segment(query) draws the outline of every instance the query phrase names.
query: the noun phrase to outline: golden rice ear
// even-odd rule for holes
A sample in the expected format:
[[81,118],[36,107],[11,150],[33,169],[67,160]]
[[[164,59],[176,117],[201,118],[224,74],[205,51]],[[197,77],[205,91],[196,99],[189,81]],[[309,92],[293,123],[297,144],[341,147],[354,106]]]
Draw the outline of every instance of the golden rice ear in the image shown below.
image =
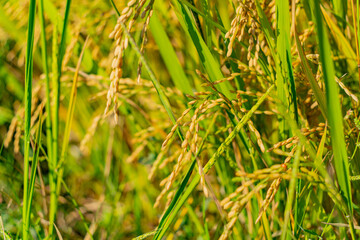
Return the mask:
[[267,208],[274,198],[279,188],[280,184],[282,180],[282,178],[277,178],[277,179],[273,181],[270,187],[267,192],[265,199],[263,202],[259,212],[258,218],[256,220],[256,224],[260,220],[264,212],[266,212]]
[[[119,82],[122,77],[123,59],[123,55],[124,51],[128,48],[129,41],[128,37],[123,34],[123,26],[127,27],[127,31],[131,32],[133,25],[138,18],[141,11],[144,7],[143,16],[147,15],[141,34],[142,42],[140,48],[140,52],[143,53],[145,45],[147,41],[146,33],[152,14],[152,7],[154,2],[155,1],[151,0],[148,5],[144,8],[146,0],[133,0],[128,2],[127,6],[123,9],[118,19],[113,31],[109,34],[109,38],[114,39],[116,44],[114,52],[114,58],[111,65],[112,70],[110,76],[111,81],[107,96],[107,102],[104,113],[105,116],[108,112],[113,103],[113,107],[114,119],[117,123],[119,118],[117,108],[118,106],[116,93],[118,93],[118,88]],[[137,75],[137,80],[138,84],[140,84],[142,63],[139,60]]]
[[[234,50],[237,41],[242,42],[248,42],[247,55],[248,64],[249,68],[253,68],[259,70],[257,63],[259,56],[260,48],[260,44],[265,45],[267,41],[261,41],[258,39],[263,39],[262,31],[260,31],[260,27],[257,20],[258,18],[256,8],[254,1],[239,1],[239,5],[236,9],[236,14],[234,19],[232,20],[230,30],[225,34],[225,38],[229,39],[229,42],[226,55],[227,57],[231,56]],[[253,55],[251,53],[255,46],[255,51]],[[244,30],[248,29],[247,32]]]

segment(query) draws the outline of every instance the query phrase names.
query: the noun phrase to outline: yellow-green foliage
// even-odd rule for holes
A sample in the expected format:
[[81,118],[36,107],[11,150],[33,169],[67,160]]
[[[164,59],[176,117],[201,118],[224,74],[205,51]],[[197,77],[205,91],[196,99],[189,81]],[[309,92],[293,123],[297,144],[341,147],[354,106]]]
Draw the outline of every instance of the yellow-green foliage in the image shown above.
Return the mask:
[[359,36],[359,1],[263,0],[150,0],[104,1],[0,0],[0,140],[0,236],[6,239],[278,239],[359,239],[360,163],[359,79],[360,75]]

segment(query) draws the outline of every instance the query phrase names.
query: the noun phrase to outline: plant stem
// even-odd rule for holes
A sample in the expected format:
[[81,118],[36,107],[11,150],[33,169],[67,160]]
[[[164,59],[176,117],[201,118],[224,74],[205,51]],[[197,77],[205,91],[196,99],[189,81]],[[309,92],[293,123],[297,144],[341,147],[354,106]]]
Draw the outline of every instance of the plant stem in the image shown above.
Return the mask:
[[32,89],[33,60],[33,51],[35,16],[35,10],[36,0],[30,0],[29,12],[28,19],[28,24],[27,45],[26,52],[25,75],[25,123],[24,130],[25,128],[24,147],[24,174],[23,207],[22,215],[23,221],[23,239],[28,240],[30,218],[27,218],[28,214],[29,196],[28,190],[29,184],[29,172],[30,150],[30,137],[31,111]]

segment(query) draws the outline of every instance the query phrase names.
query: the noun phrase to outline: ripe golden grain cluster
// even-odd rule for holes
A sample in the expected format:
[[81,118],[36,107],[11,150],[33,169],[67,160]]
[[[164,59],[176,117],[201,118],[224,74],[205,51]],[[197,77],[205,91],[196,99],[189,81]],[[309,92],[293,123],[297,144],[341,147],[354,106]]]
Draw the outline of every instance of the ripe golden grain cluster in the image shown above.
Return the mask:
[[[224,228],[224,230],[219,239],[222,240],[228,239],[231,232],[243,209],[255,195],[259,193],[262,189],[266,187],[266,184],[260,183],[254,186],[252,182],[247,182],[246,185],[237,188],[235,192],[230,195],[221,202],[221,206],[226,210],[230,209],[227,215],[227,223]],[[253,185],[252,189],[248,188]]]
[[[299,138],[296,136],[295,136],[282,141],[277,143],[267,150],[269,152],[284,146],[289,149],[299,142]],[[326,123],[319,123],[317,127],[310,129],[302,128],[301,130],[304,136],[308,136],[312,134],[319,133],[317,134],[322,135],[324,130],[325,124]]]
[[[264,53],[267,58],[269,64],[271,65],[273,62],[271,58],[270,50],[268,46],[263,33],[260,29],[256,7],[255,1],[247,0],[245,1],[238,1],[238,6],[236,9],[236,14],[234,18],[231,23],[231,27],[227,33],[226,33],[225,37],[229,39],[229,43],[227,53],[226,52],[227,58],[231,56],[234,49],[236,40],[240,42],[246,42],[248,43],[246,60],[250,69],[262,72],[258,62],[260,51]],[[265,13],[270,19],[274,18],[275,12],[275,0],[268,3],[264,1],[261,7],[266,10]],[[252,55],[252,53],[255,48],[255,50]]]
[[[28,180],[28,171],[20,172],[26,163],[40,175],[35,181],[34,196],[40,188],[43,205],[34,197],[34,209],[40,209],[38,216],[31,210],[29,219],[31,231],[48,238],[49,227],[57,226],[68,239],[87,231],[85,238],[129,238],[141,234],[138,240],[155,234],[154,239],[194,237],[216,239],[248,238],[269,239],[289,233],[294,238],[307,238],[314,233],[325,238],[351,235],[349,228],[325,227],[319,223],[323,220],[337,222],[348,220],[348,227],[357,226],[358,211],[348,211],[358,203],[359,155],[360,124],[358,84],[359,42],[355,12],[349,1],[304,1],[246,0],[224,1],[193,0],[165,1],[151,0],[126,0],[109,4],[95,1],[80,17],[70,11],[67,31],[60,35],[54,18],[45,10],[45,45],[38,40],[41,36],[35,22],[33,86],[31,108],[27,113],[19,104],[24,96],[6,93],[16,102],[0,107],[0,120],[9,125],[0,159],[16,170]],[[24,40],[18,39],[28,22],[23,17],[28,9],[28,1],[5,1],[0,17],[10,21],[0,24],[0,43],[5,43],[0,60],[5,59],[5,67],[0,64],[0,76],[21,76],[21,85],[29,69],[23,70],[25,55]],[[319,31],[311,4],[319,4],[319,17],[325,16],[325,39],[329,38],[330,55],[326,58],[330,64],[324,64],[319,46]],[[29,133],[32,150],[40,149],[38,169],[34,168],[36,150],[27,152],[28,158],[21,162],[24,132]],[[45,61],[54,64],[48,75],[61,82],[45,82],[42,60],[38,53],[53,53],[53,57]],[[74,67],[74,58],[86,38],[90,39],[79,69]],[[332,65],[336,83],[330,97],[326,68]],[[45,124],[44,103],[49,103],[54,120]],[[342,16],[334,7],[336,3],[348,3],[347,16]],[[46,99],[42,89],[59,90],[60,96]],[[328,109],[336,111],[341,118],[331,127]],[[12,107],[16,110],[11,122],[1,115]],[[10,200],[9,209],[16,210],[10,195],[0,198],[0,204]],[[63,49],[57,49],[56,36],[66,39]],[[73,74],[79,77],[72,92],[68,94]],[[341,122],[345,123],[342,136],[333,132]],[[53,50],[45,48],[51,38],[48,30],[53,30]],[[336,141],[344,145],[341,151],[342,159],[336,154]],[[329,102],[339,98],[340,109],[333,109]],[[24,117],[30,115],[30,129],[24,130]],[[67,212],[69,199],[79,211]],[[13,32],[6,30],[13,23],[23,29]],[[334,209],[328,215],[327,199],[331,199]],[[34,134],[41,125],[38,141],[34,144]],[[21,193],[22,183],[10,190]],[[314,205],[320,209],[315,215],[311,211]],[[57,133],[47,135],[52,125]],[[44,218],[54,222],[45,227]],[[161,21],[150,22],[151,18],[158,16]],[[12,145],[16,154],[9,155]],[[62,2],[53,7],[66,7]],[[117,17],[117,4],[122,8]],[[351,180],[341,179],[337,176],[345,176]],[[142,64],[148,72],[142,73]],[[285,24],[278,19],[288,19]],[[125,228],[113,228],[114,224]],[[8,220],[11,212],[5,215]]]
[[225,37],[229,39],[229,44],[227,54],[228,58],[232,53],[235,40],[242,41],[245,35],[247,36],[245,31],[248,26],[249,40],[248,54],[247,58],[249,61],[251,57],[250,53],[254,45],[254,41],[257,27],[257,24],[255,20],[256,8],[254,1],[247,0],[245,1],[238,1],[239,5],[236,10],[236,16],[232,21],[230,30],[226,33]]
[[[169,191],[175,179],[183,168],[191,159],[191,157],[197,153],[197,147],[199,144],[199,127],[200,115],[205,113],[205,112],[210,104],[208,100],[205,100],[195,109],[190,121],[188,130],[186,132],[184,140],[180,146],[181,149],[176,162],[170,175],[159,184],[165,186],[161,193],[158,197],[154,206],[158,206],[161,199],[167,191]],[[162,146],[163,150],[165,149],[174,134],[180,123],[183,118],[190,112],[191,108],[184,110],[182,115],[177,121],[164,141]],[[205,195],[208,195],[208,191],[205,182],[204,175],[202,172],[201,177],[201,184],[203,188]],[[201,174],[202,170],[202,166],[200,160],[198,160],[198,168]],[[154,174],[150,174],[151,177]]]
[[[107,102],[105,110],[105,114],[109,111],[112,101],[114,105],[113,108],[115,122],[118,122],[118,115],[117,111],[118,105],[116,94],[118,91],[119,82],[122,76],[123,72],[124,50],[128,47],[129,41],[127,37],[124,33],[124,27],[130,33],[136,21],[139,17],[143,18],[147,15],[141,34],[142,40],[140,51],[142,52],[144,51],[144,47],[147,41],[146,33],[152,13],[152,8],[154,1],[152,0],[145,6],[147,0],[132,0],[127,3],[127,5],[122,11],[119,17],[115,26],[114,30],[110,33],[109,38],[114,39],[116,47],[114,53],[114,58],[111,65],[112,71],[110,77],[111,83],[107,95]],[[138,82],[140,81],[141,69],[141,62],[139,62],[138,71]]]

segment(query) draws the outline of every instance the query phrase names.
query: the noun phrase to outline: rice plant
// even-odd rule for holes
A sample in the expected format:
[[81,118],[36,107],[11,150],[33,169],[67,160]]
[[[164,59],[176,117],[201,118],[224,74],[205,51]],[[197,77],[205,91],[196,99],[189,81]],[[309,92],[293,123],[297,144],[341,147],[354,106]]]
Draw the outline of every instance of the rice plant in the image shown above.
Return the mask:
[[102,1],[0,0],[0,102],[0,236],[4,239],[310,239],[358,239],[360,235],[360,184],[360,122],[359,118],[360,60],[359,0],[312,1],[308,0],[150,0]]

